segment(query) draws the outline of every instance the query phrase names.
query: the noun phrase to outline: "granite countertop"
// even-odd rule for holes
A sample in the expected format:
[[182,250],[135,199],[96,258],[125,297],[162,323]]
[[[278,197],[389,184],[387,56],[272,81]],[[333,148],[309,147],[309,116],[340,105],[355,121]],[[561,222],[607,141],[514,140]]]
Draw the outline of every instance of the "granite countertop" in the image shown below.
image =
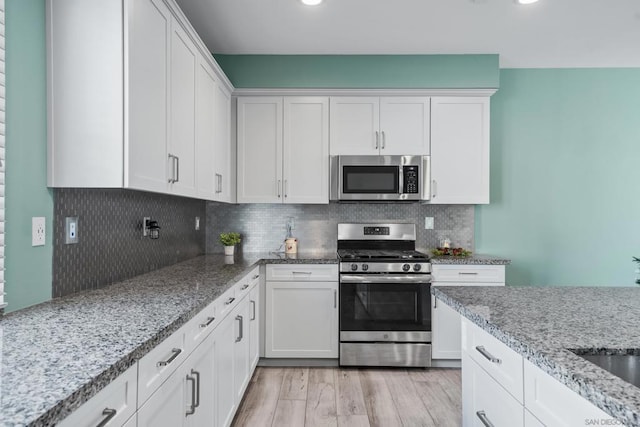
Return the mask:
[[622,287],[436,287],[431,288],[434,295],[507,345],[521,355],[616,419],[629,426],[640,426],[640,389],[572,353],[569,349],[579,349],[588,354],[613,354],[633,350],[637,355],[640,344],[640,288]]
[[472,265],[507,265],[511,264],[511,260],[504,258],[487,255],[477,254],[473,254],[466,257],[444,256],[435,256],[430,258],[430,262],[433,264],[449,264]]
[[90,398],[243,277],[256,265],[271,263],[337,263],[336,253],[301,253],[295,258],[273,253],[236,254],[233,265],[225,255],[206,255],[149,273],[97,290],[84,292],[57,299],[6,315],[0,321],[0,426],[26,425],[35,426],[53,425]]

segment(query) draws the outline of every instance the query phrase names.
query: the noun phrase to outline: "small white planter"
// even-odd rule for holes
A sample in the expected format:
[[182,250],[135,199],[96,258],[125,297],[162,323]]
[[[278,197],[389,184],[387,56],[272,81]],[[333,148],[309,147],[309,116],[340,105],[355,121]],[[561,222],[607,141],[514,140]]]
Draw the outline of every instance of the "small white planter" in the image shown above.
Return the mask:
[[234,255],[234,250],[235,246],[224,246],[224,254],[227,255]]

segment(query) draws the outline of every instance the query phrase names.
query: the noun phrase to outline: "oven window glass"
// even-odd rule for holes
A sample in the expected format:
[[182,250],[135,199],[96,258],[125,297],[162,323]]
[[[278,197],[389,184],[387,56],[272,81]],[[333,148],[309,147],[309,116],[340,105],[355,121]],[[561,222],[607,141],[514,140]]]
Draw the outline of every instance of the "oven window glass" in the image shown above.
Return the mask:
[[431,331],[431,320],[429,284],[346,284],[342,283],[340,289],[340,329],[344,331]]
[[396,166],[343,166],[343,193],[350,193],[355,194],[359,193],[376,194],[399,194],[399,168]]

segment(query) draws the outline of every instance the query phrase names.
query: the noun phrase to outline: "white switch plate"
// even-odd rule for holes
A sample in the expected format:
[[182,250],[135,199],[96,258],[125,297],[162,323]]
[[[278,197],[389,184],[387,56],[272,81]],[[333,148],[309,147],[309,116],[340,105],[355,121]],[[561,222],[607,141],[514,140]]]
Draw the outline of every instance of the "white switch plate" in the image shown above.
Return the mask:
[[78,217],[65,217],[65,244],[78,244]]
[[432,217],[425,217],[425,229],[429,230],[433,230],[434,228],[434,218]]
[[32,217],[32,246],[45,246],[45,217]]

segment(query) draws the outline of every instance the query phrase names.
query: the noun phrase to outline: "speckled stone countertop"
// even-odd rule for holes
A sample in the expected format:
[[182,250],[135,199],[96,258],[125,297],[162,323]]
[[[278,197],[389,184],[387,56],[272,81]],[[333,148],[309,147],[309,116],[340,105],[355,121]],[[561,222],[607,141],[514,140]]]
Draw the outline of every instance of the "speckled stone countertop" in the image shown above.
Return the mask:
[[436,297],[446,303],[530,361],[616,419],[629,426],[640,426],[640,389],[572,353],[569,349],[580,349],[582,354],[610,354],[625,353],[630,350],[634,354],[640,354],[640,288],[619,287],[433,287],[432,291]]
[[479,254],[473,254],[466,257],[445,256],[433,257],[430,260],[432,264],[450,264],[473,265],[506,265],[511,264],[511,260],[499,257]]
[[9,314],[0,320],[0,426],[43,426],[54,425],[95,394],[247,274],[255,265],[271,263],[337,263],[335,253],[301,253],[294,259],[271,253],[236,254],[233,265],[224,255],[206,255],[127,280],[98,290],[84,292],[61,298]]

